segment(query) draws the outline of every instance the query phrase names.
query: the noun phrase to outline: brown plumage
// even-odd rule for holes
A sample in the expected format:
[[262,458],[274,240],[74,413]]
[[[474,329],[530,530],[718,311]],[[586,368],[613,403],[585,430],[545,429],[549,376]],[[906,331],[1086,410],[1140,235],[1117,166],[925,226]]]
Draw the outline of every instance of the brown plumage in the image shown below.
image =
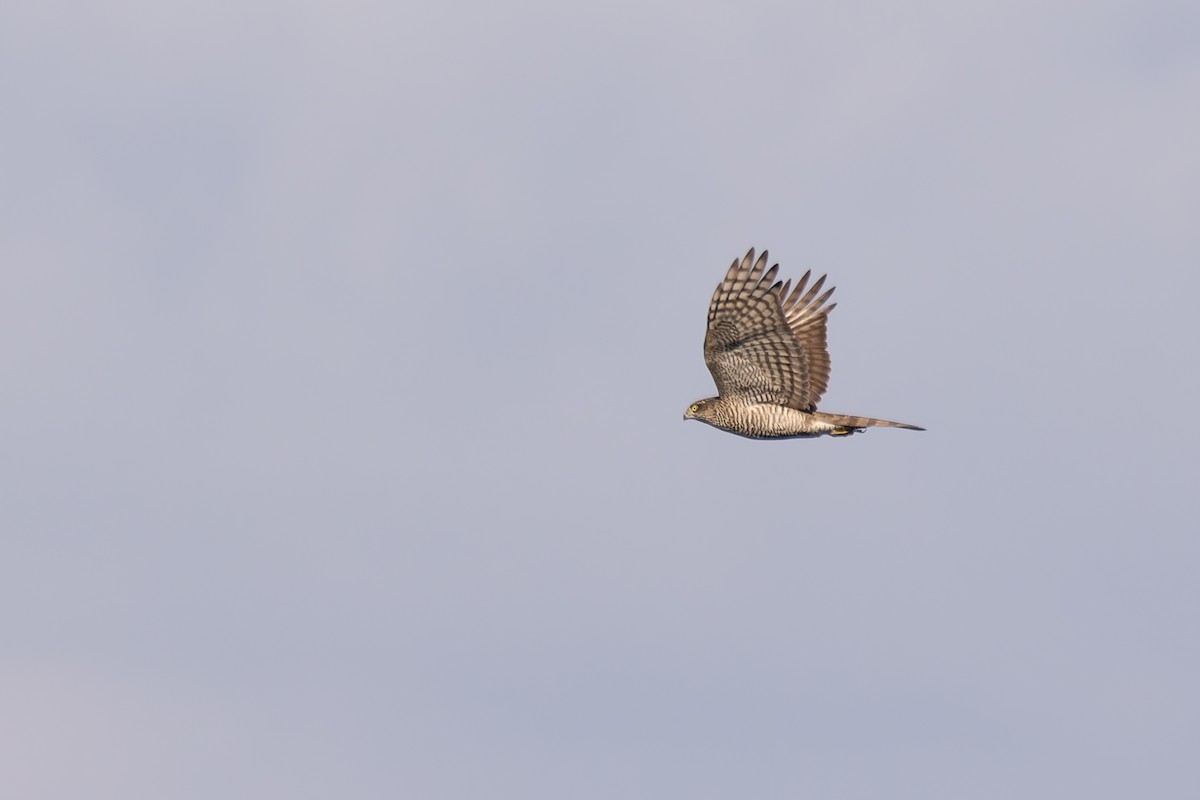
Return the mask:
[[717,386],[718,396],[698,401],[685,412],[684,419],[696,419],[732,433],[752,438],[786,438],[852,434],[868,427],[894,427],[924,431],[918,426],[884,420],[816,411],[817,405],[827,386],[831,368],[826,335],[827,316],[837,304],[826,304],[834,288],[821,293],[826,275],[805,290],[812,272],[806,272],[793,289],[788,282],[777,281],[778,264],[767,269],[767,250],[755,261],[752,248],[741,261],[735,260],[711,299],[704,349],[705,360]]

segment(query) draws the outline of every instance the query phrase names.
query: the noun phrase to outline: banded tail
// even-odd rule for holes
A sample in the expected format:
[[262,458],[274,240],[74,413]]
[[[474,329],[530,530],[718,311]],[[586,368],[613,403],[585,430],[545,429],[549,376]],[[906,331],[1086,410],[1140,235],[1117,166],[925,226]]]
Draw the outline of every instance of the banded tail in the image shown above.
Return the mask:
[[836,426],[829,434],[834,435],[847,435],[859,432],[869,427],[890,427],[921,431],[926,429],[914,425],[887,420],[814,411],[810,412],[812,417],[819,421]]

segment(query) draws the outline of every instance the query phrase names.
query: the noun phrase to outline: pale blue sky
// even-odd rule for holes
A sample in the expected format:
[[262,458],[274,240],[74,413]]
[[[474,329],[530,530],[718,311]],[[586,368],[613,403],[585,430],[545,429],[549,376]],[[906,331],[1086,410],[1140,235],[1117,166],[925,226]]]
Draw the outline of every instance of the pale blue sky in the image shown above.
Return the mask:
[[[1200,287],[1200,14],[1192,3],[617,3],[612,5],[23,3],[1,10],[0,287],[0,796],[35,798],[512,798],[522,800],[1191,797],[1200,782],[1200,561],[1195,298]],[[825,409],[922,423],[929,432],[875,431],[845,440],[750,442],[680,419],[687,404],[712,392],[700,352],[707,301],[730,260],[764,246],[792,277],[810,268],[839,286],[829,335],[834,367]]]

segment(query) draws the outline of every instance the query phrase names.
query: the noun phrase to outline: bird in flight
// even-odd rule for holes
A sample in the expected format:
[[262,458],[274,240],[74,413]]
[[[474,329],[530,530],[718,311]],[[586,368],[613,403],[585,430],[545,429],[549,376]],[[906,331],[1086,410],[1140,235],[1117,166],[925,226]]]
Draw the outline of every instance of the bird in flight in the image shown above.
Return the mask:
[[827,386],[831,364],[827,349],[826,318],[837,304],[824,305],[834,290],[821,291],[827,276],[823,276],[805,291],[812,271],[808,271],[792,289],[791,282],[776,281],[779,264],[767,268],[767,250],[755,261],[753,247],[740,262],[735,259],[711,300],[703,356],[716,384],[718,396],[694,402],[684,414],[684,420],[694,419],[748,438],[763,439],[851,435],[872,426],[925,430],[914,425],[878,419],[817,411],[817,405]]

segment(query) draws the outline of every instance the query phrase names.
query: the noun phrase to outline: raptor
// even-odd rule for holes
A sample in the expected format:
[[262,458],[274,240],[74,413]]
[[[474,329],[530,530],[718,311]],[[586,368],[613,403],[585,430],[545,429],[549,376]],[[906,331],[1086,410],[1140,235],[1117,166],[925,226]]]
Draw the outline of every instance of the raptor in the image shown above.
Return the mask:
[[715,381],[718,396],[695,401],[684,414],[684,420],[695,419],[734,434],[757,439],[778,439],[826,435],[847,436],[873,426],[925,430],[915,425],[880,419],[818,411],[816,407],[827,387],[831,365],[827,347],[827,316],[837,304],[826,304],[834,289],[822,291],[827,275],[808,286],[812,271],[806,272],[793,288],[791,281],[777,281],[778,264],[767,268],[768,252],[764,250],[756,261],[753,247],[741,261],[735,259],[710,301],[703,357]]

